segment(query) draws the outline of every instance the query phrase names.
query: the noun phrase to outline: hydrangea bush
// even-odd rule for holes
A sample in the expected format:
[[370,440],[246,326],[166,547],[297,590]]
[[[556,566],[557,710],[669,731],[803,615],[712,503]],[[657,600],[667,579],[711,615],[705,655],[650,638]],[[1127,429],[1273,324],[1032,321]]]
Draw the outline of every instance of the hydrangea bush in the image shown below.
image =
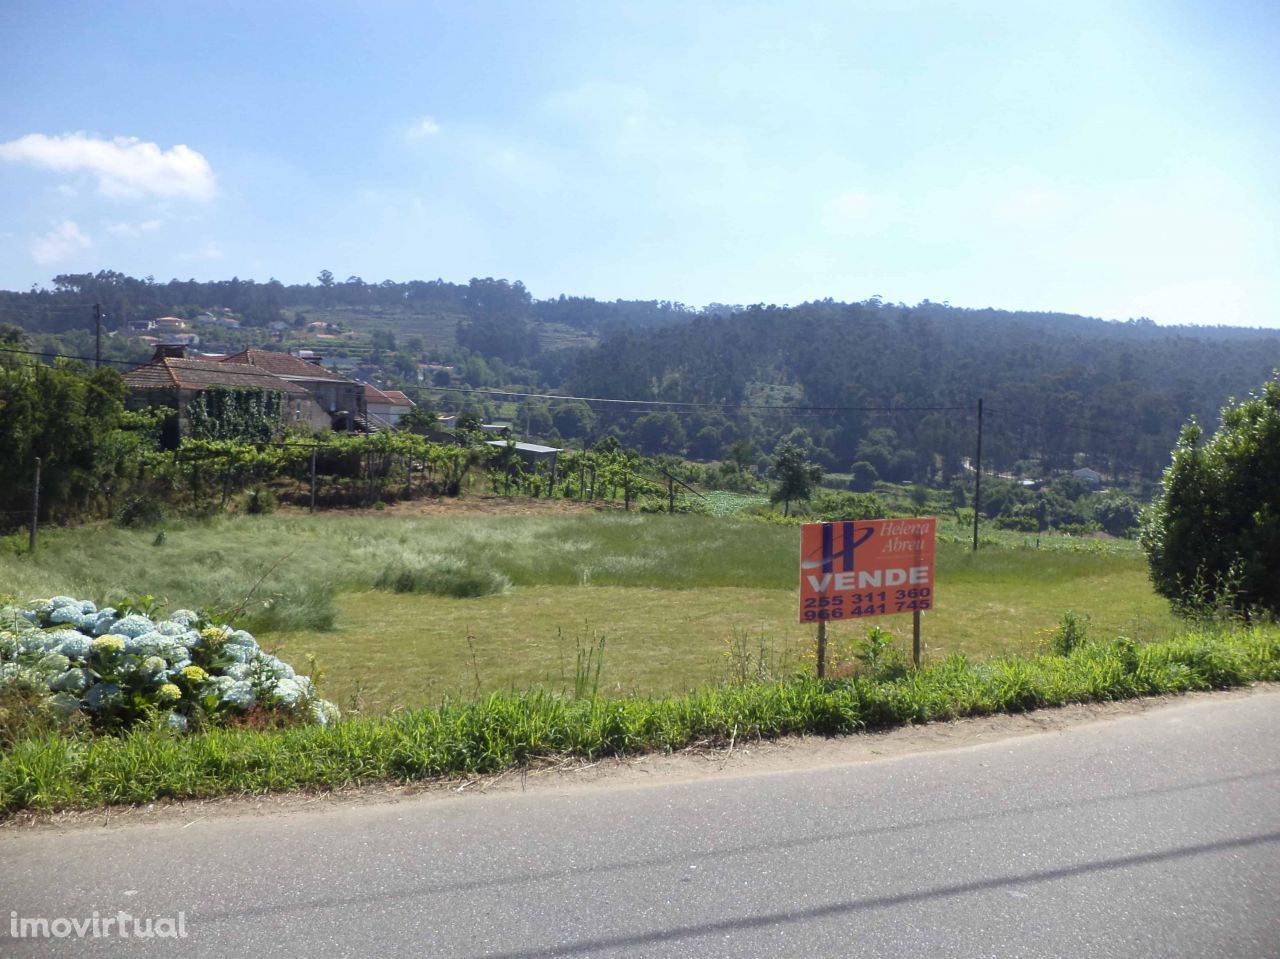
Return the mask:
[[250,633],[211,622],[191,610],[176,610],[165,620],[125,608],[97,608],[94,603],[61,595],[32,605],[0,607],[0,692],[6,687],[42,696],[47,707],[67,717],[82,711],[97,728],[121,729],[145,719],[156,719],[182,732],[192,724],[217,722],[259,711],[292,720],[329,724],[338,718],[337,707],[317,697],[313,681],[261,648]]

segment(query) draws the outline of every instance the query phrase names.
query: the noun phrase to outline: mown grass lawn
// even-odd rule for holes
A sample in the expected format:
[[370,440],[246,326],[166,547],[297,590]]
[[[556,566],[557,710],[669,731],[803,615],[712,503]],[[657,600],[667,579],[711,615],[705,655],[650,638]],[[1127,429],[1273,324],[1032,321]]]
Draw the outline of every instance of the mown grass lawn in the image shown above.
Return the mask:
[[[48,531],[36,556],[0,552],[0,592],[29,598],[64,593],[101,602],[146,593],[173,607],[243,608],[248,629],[300,668],[312,653],[327,673],[326,694],[342,706],[377,712],[491,691],[529,688],[573,690],[579,657],[605,640],[599,690],[607,695],[676,693],[748,674],[782,678],[809,665],[814,628],[796,623],[797,528],[711,516],[653,516],[609,513],[422,517],[280,514],[170,524],[161,538],[155,530],[91,529]],[[925,655],[934,660],[955,652],[977,658],[1034,651],[1067,609],[1088,617],[1099,637],[1163,638],[1177,631],[1176,622],[1149,585],[1142,555],[1129,544],[1092,545],[1057,541],[1038,551],[1009,536],[975,554],[945,537],[938,550],[937,608],[924,616]],[[387,571],[427,568],[446,560],[511,582],[507,592],[464,599],[372,588]],[[872,623],[831,625],[830,635],[837,664]],[[910,616],[889,616],[873,621],[909,643]]]
[[[681,590],[651,588],[536,586],[470,600],[366,590],[337,596],[337,626],[332,632],[279,632],[266,639],[286,661],[301,662],[311,653],[327,671],[326,690],[340,705],[375,712],[485,692],[542,686],[555,690],[573,690],[579,654],[605,640],[599,690],[606,695],[677,693],[753,673],[758,663],[766,676],[780,678],[811,667],[815,627],[796,622],[796,590],[721,587]],[[1097,636],[1151,640],[1171,635],[1178,627],[1165,602],[1154,595],[1141,565],[1127,560],[1093,576],[1082,562],[1032,588],[1022,568],[980,578],[978,569],[939,571],[938,608],[924,615],[923,632],[928,660],[959,652],[975,658],[1036,651],[1067,609],[1087,616]],[[874,623],[894,633],[908,650],[912,618],[904,615],[829,626],[829,640],[837,663],[851,659],[850,645]],[[1021,558],[1032,565],[1052,565],[1044,555]]]

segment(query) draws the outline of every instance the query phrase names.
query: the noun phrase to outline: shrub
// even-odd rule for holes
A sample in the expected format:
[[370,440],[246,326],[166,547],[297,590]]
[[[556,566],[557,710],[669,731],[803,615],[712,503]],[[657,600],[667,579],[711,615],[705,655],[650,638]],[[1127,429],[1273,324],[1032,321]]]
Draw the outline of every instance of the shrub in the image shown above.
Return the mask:
[[25,606],[7,606],[0,610],[0,725],[0,735],[14,738],[81,722],[106,731],[125,730],[145,721],[184,732],[189,726],[220,722],[256,709],[272,712],[280,722],[327,722],[337,714],[331,705],[317,698],[313,682],[261,648],[250,633],[211,622],[189,610],[177,610],[166,620],[154,615],[155,604],[145,600],[126,607],[98,609],[93,602],[60,596]]
[[144,527],[156,525],[164,519],[164,512],[160,502],[156,497],[148,495],[134,495],[127,498],[116,513],[116,522],[125,528]]
[[1163,490],[1145,514],[1141,537],[1156,590],[1171,599],[1177,609],[1189,612],[1213,606],[1233,609],[1247,616],[1254,610],[1280,611],[1280,454],[1280,375],[1264,384],[1262,393],[1221,411],[1222,427],[1205,443],[1202,429],[1194,421],[1184,428],[1164,477]]
[[433,557],[425,560],[394,563],[384,568],[375,581],[375,588],[400,593],[424,593],[457,598],[472,598],[503,593],[511,587],[510,579],[489,568],[469,566],[462,561],[448,557]]

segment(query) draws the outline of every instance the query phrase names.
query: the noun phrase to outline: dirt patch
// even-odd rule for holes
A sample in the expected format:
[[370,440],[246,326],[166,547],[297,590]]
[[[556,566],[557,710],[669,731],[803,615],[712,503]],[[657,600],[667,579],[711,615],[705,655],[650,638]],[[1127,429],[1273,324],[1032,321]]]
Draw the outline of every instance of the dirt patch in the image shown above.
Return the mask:
[[908,755],[982,745],[1116,719],[1154,709],[1170,708],[1211,698],[1224,699],[1280,694],[1280,683],[1261,683],[1235,690],[1072,706],[1015,715],[996,715],[832,738],[806,736],[770,741],[736,741],[727,746],[696,744],[674,753],[658,753],[592,762],[575,758],[553,759],[495,775],[468,779],[431,780],[407,785],[383,784],[323,792],[292,792],[260,796],[173,802],[53,814],[22,813],[0,823],[0,840],[36,830],[57,832],[96,828],[122,828],[146,824],[190,825],[210,819],[289,815],[348,806],[456,799],[464,796],[527,792],[606,790],[814,769],[885,760]]

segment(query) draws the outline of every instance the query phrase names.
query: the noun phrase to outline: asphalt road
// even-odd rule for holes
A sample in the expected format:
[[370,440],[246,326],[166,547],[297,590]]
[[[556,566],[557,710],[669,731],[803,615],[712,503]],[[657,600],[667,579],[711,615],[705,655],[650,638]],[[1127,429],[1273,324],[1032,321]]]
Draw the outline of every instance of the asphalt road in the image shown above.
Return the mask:
[[[102,955],[478,957],[643,956],[681,957],[852,956],[1276,957],[1280,947],[1280,695],[1270,691],[1247,697],[1189,701],[1110,721],[986,745],[832,768],[609,790],[495,794],[339,808],[319,813],[20,834],[0,840],[0,956]],[[183,919],[182,940],[11,938],[16,918],[87,918],[98,915]]]

